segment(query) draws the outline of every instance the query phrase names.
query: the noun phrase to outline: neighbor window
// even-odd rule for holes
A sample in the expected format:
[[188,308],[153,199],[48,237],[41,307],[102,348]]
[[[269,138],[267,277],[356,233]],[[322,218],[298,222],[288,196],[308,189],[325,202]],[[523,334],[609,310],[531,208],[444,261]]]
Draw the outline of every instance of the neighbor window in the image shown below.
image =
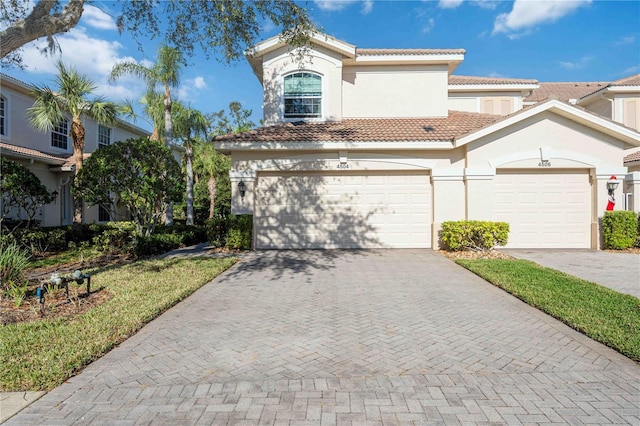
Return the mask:
[[51,134],[51,146],[59,148],[67,150],[68,146],[68,120],[64,119],[54,125]]
[[284,77],[284,118],[317,118],[321,117],[322,111],[322,78],[318,75],[306,72],[299,72]]
[[111,221],[111,215],[108,209],[104,208],[103,206],[99,205],[98,208],[98,221],[101,222],[106,222]]
[[0,96],[0,135],[6,136],[7,135],[6,128],[6,102],[4,97]]
[[98,125],[98,147],[101,148],[105,147],[111,144],[111,128],[102,125]]

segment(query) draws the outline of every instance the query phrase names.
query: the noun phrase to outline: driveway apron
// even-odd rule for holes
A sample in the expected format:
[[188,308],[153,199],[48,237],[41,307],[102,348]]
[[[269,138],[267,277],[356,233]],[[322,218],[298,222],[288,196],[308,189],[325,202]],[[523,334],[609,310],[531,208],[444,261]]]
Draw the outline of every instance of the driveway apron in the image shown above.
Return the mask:
[[516,258],[531,260],[543,266],[559,270],[566,273],[610,288],[619,292],[633,295],[640,298],[640,254],[628,253],[618,253],[599,250],[569,249],[510,249],[502,251]]
[[569,423],[640,423],[640,368],[634,362],[523,303],[430,250],[386,250],[280,251],[255,253],[143,328],[140,332],[8,421],[7,424],[181,424],[313,425],[348,424]]

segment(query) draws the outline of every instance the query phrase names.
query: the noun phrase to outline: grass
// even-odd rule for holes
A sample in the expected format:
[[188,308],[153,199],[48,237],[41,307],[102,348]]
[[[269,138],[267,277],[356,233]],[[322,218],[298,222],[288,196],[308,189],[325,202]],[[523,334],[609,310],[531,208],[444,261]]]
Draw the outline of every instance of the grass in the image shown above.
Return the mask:
[[92,289],[103,287],[114,295],[110,300],[72,319],[49,320],[0,326],[0,363],[2,370],[0,377],[0,391],[37,390],[49,390],[62,383],[92,361],[97,359],[140,329],[144,325],[234,264],[236,259],[193,258],[189,259],[155,259],[92,271]]
[[622,294],[607,288],[525,260],[487,259],[459,259],[457,263],[527,303],[558,319],[571,327],[635,360],[640,362],[640,299],[631,295]]

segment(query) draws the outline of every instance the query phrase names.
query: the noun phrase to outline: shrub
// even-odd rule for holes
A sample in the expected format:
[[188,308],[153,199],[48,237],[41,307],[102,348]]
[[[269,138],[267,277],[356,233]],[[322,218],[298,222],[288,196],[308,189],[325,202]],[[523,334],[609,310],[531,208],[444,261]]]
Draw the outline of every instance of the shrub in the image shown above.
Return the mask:
[[206,237],[208,242],[211,246],[218,247],[223,247],[225,244],[229,227],[229,219],[226,217],[216,217],[216,218],[207,220],[205,225],[206,231]]
[[466,220],[461,221],[449,221],[443,223],[440,236],[442,242],[446,249],[454,251],[466,250],[485,251],[489,251],[493,249],[497,246],[503,246],[507,244],[509,231],[509,224],[504,222],[497,222]]
[[180,238],[181,244],[188,246],[208,241],[207,240],[206,226],[200,225],[188,225],[176,222],[171,226],[166,226],[162,225],[155,228],[155,235],[165,235],[169,234],[178,236]]
[[55,252],[62,251],[67,249],[67,234],[65,230],[60,228],[37,228],[35,229],[29,228],[18,230],[17,232],[17,238],[25,249],[29,250],[30,253],[36,255],[41,255],[47,252]]
[[5,290],[18,283],[22,282],[24,278],[23,273],[29,262],[29,255],[26,250],[22,248],[16,243],[11,243],[7,244],[3,243],[0,246],[0,288]]
[[135,253],[138,257],[162,254],[174,249],[181,247],[181,236],[174,234],[155,234],[150,236],[139,236],[135,244]]
[[605,249],[623,250],[631,247],[635,244],[638,232],[638,219],[636,213],[632,211],[606,211],[602,219],[602,227],[603,245]]
[[115,222],[105,227],[102,232],[92,238],[92,243],[98,250],[107,254],[122,253],[126,253],[132,250],[134,242],[135,225],[130,222]]
[[252,229],[253,221],[251,215],[240,215],[238,216],[233,216],[229,230],[226,237],[226,246],[231,249],[251,249],[252,245]]

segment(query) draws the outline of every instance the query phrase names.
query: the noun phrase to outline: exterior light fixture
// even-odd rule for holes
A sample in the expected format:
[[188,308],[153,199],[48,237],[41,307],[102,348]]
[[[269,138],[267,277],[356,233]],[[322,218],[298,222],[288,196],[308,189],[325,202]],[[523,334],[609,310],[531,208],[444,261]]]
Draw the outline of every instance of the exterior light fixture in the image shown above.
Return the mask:
[[241,198],[244,198],[246,191],[246,185],[243,180],[239,180],[241,181],[238,184],[238,189],[240,193]]
[[617,179],[615,175],[613,175],[607,182],[606,184],[608,192],[609,197],[608,198],[608,203],[606,209],[608,211],[613,211],[615,206],[615,200],[614,193],[620,182]]

